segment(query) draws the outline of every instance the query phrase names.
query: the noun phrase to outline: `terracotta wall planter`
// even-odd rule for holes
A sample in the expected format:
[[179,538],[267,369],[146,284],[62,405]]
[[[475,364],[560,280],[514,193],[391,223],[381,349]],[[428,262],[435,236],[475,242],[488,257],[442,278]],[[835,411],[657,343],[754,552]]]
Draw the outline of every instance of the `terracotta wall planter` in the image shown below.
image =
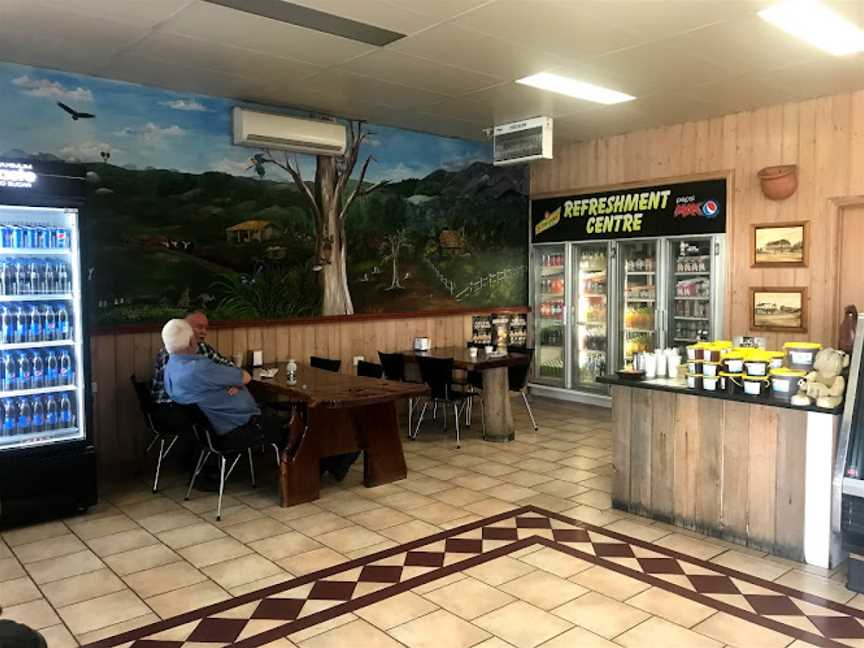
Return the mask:
[[780,165],[762,168],[757,174],[760,180],[762,191],[766,198],[773,200],[783,200],[793,195],[798,186],[797,165]]

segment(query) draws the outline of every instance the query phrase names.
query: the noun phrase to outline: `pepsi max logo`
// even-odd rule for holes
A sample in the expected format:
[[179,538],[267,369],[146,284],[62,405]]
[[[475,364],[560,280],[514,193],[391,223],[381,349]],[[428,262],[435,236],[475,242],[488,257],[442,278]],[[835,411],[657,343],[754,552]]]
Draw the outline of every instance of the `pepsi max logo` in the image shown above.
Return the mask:
[[708,218],[713,218],[717,216],[719,212],[719,206],[716,201],[710,199],[701,204],[701,210],[704,216]]
[[713,219],[719,214],[720,210],[719,204],[714,199],[710,199],[702,203],[691,202],[677,205],[673,213],[673,217],[680,218],[686,218],[696,216],[703,216],[709,219]]

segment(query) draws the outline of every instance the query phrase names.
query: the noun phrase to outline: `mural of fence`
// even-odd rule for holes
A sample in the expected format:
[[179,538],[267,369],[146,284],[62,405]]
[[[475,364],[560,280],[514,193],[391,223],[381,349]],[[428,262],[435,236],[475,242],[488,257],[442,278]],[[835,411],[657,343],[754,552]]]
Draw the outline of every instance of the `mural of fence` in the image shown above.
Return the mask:
[[485,288],[489,288],[496,283],[517,274],[524,274],[527,270],[527,265],[522,265],[508,268],[482,276],[478,279],[470,282],[466,287],[454,295],[455,298],[458,302],[467,297],[475,295]]

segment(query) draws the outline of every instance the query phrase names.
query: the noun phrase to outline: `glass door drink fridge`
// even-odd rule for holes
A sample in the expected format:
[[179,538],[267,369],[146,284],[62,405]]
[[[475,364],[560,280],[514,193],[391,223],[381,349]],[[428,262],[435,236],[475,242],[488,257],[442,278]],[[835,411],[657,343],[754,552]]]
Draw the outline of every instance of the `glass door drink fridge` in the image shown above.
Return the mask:
[[571,250],[573,286],[573,363],[572,386],[580,390],[607,392],[606,387],[596,382],[597,377],[607,374],[608,339],[609,247],[607,242],[573,244]]
[[657,279],[660,268],[658,257],[660,242],[656,239],[649,240],[623,241],[618,243],[617,258],[620,290],[617,296],[618,329],[620,333],[619,358],[618,366],[610,368],[613,370],[630,363],[634,355],[646,351],[652,351],[662,343],[662,334],[658,327],[658,304],[663,304],[658,289],[663,284]]
[[718,339],[722,315],[723,275],[721,271],[724,237],[720,234],[714,236],[676,238],[667,240],[667,266],[670,279],[666,309],[669,314],[666,346],[682,347],[700,340]]
[[83,168],[64,164],[0,160],[0,525],[31,513],[71,507],[82,509],[96,502],[96,462],[89,421],[89,374],[82,277],[81,223],[85,174]]
[[564,387],[566,379],[566,364],[568,339],[567,332],[567,320],[568,306],[566,296],[567,280],[566,246],[561,244],[536,246],[533,251],[534,257],[534,270],[533,274],[535,326],[535,380],[540,383]]

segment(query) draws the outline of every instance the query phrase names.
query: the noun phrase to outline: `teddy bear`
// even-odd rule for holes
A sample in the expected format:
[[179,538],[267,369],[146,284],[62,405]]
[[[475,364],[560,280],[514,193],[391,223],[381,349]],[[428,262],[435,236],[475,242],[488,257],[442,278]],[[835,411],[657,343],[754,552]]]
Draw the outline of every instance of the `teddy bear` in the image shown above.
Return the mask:
[[813,368],[799,384],[799,392],[792,398],[792,404],[801,406],[811,404],[814,400],[817,407],[829,409],[836,408],[842,401],[846,384],[842,372],[849,364],[849,356],[845,352],[828,347],[817,352],[814,362]]

